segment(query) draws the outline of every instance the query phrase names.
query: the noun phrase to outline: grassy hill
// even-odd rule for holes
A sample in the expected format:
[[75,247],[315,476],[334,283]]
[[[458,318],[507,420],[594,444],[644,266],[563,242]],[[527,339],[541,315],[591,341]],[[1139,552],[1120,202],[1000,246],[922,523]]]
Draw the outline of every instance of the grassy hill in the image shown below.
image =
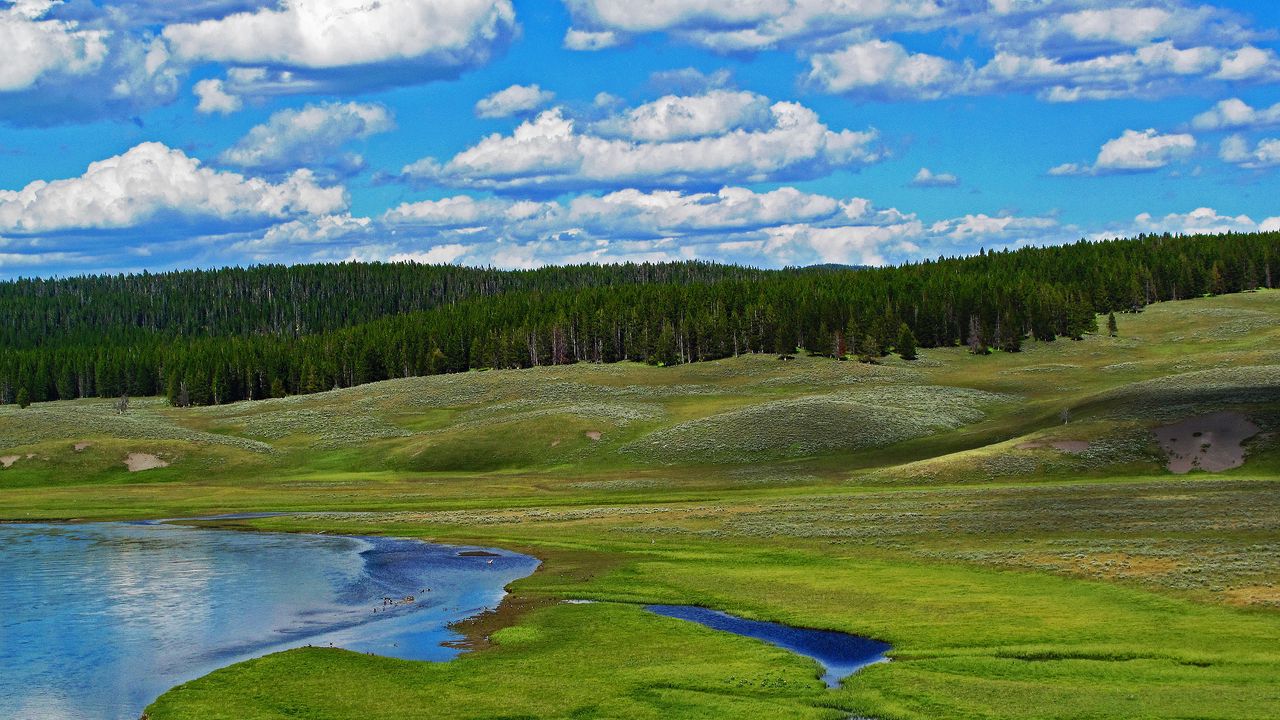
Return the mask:
[[[880,365],[758,355],[666,368],[627,363],[464,373],[382,382],[321,394],[203,408],[172,408],[159,399],[137,399],[123,416],[105,399],[0,407],[0,515],[6,519],[150,517],[278,509],[296,514],[246,523],[256,528],[387,534],[502,545],[544,558],[542,570],[514,586],[511,601],[474,631],[493,638],[485,649],[440,666],[326,651],[294,651],[234,666],[167,693],[149,711],[152,720],[183,718],[517,717],[1238,718],[1280,717],[1280,493],[1280,290],[1157,304],[1119,319],[1119,335],[1026,344],[1024,352],[974,356],[959,348],[925,350],[914,363],[890,358]],[[894,643],[893,662],[865,670],[834,691],[823,689],[816,665],[767,646],[645,613],[636,603],[697,603],[747,616],[871,635]],[[1187,464],[1224,468],[1173,474],[1169,448]]]

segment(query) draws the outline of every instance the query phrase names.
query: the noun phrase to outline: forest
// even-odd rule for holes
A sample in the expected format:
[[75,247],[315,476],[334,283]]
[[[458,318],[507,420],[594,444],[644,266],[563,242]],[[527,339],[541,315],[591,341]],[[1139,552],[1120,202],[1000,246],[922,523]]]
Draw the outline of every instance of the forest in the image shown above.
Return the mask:
[[963,345],[975,353],[1017,352],[1028,337],[1047,342],[1097,331],[1097,313],[1136,312],[1155,302],[1273,287],[1273,261],[1280,256],[1280,232],[1194,236],[1151,236],[999,251],[875,268],[816,267],[764,270],[702,262],[557,267],[520,271],[408,264],[357,263],[239,268],[54,279],[22,279],[0,283],[0,403],[26,403],[73,398],[164,395],[175,405],[205,405],[316,392],[393,378],[483,369],[629,360],[664,365],[705,361],[745,353],[808,354],[873,362],[895,349],[908,358],[916,348]]

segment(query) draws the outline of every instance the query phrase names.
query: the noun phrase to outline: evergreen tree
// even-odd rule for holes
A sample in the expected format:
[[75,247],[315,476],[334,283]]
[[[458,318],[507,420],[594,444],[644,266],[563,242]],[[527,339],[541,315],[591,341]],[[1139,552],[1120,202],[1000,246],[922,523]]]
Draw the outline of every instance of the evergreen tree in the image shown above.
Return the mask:
[[677,363],[676,344],[674,329],[670,323],[663,325],[657,339],[653,353],[648,361],[653,365],[672,365]]
[[881,357],[879,350],[879,342],[873,335],[867,334],[858,344],[858,354],[860,362],[873,364],[878,362],[878,358]]
[[897,340],[895,348],[901,358],[908,361],[917,359],[917,340],[909,325],[903,321],[900,326]]
[[31,403],[28,391],[24,386],[17,391],[16,402],[20,408],[25,409],[29,407]]
[[1109,336],[1114,337],[1118,336],[1118,328],[1116,316],[1114,312],[1110,312],[1108,315],[1107,328]]

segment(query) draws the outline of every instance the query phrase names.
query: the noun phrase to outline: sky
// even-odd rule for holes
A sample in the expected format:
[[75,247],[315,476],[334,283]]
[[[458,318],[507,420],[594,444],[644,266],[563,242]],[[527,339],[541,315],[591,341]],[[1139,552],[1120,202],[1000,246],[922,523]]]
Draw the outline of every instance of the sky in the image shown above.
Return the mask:
[[768,267],[830,263],[878,265],[997,249],[1139,234],[1280,230],[1280,2],[1249,0],[453,0],[0,0],[0,279],[303,262],[402,261],[522,268],[552,264],[701,259]]

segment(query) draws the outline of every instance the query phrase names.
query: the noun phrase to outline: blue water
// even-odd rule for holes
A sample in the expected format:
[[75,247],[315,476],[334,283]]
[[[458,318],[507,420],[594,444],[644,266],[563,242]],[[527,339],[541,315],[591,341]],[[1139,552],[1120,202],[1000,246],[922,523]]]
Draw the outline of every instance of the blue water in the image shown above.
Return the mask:
[[[535,558],[494,549],[495,556],[465,557],[458,553],[468,549],[394,539],[221,531],[169,525],[107,523],[74,525],[0,525],[0,718],[20,720],[136,720],[145,706],[168,688],[234,662],[301,645],[333,646],[409,659],[444,661],[462,651],[441,644],[460,639],[447,625],[498,605],[505,585],[534,571]],[[402,602],[386,606],[383,597]]]
[[869,665],[887,661],[886,653],[892,647],[887,643],[841,632],[798,628],[776,623],[748,620],[714,610],[691,606],[651,605],[646,609],[661,615],[695,622],[714,629],[761,640],[816,660],[823,666],[825,672],[822,678],[829,688],[838,687],[841,681],[858,670]]

